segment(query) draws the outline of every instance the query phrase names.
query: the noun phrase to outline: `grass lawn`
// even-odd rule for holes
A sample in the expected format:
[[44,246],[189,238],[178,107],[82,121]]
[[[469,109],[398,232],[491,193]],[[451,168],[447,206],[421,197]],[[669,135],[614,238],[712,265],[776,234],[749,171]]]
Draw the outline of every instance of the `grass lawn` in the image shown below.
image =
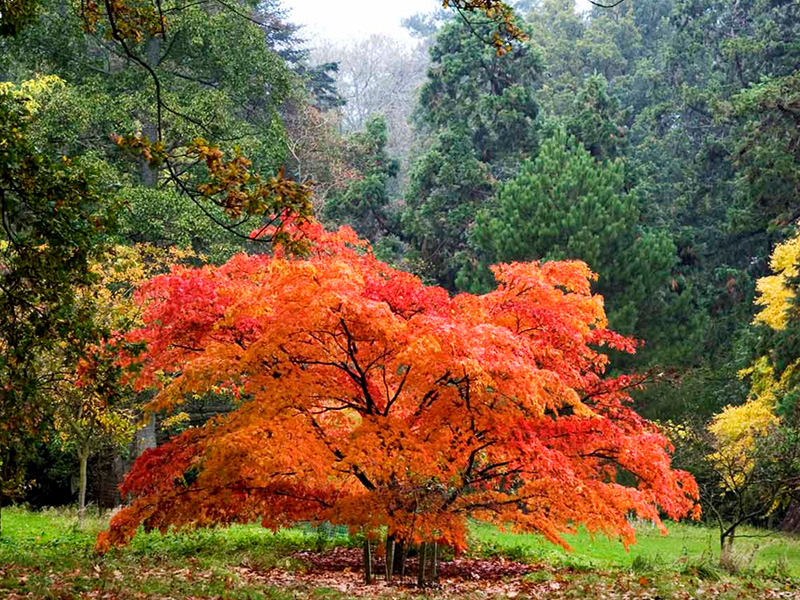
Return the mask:
[[537,536],[513,534],[475,524],[469,554],[442,565],[441,584],[422,593],[411,586],[412,577],[388,587],[383,581],[369,587],[361,584],[358,543],[342,533],[323,536],[304,528],[270,532],[253,525],[161,535],[157,533],[139,534],[129,547],[100,556],[91,549],[97,532],[107,524],[104,517],[89,517],[80,525],[73,511],[58,510],[31,512],[16,508],[3,510],[0,544],[0,599],[36,598],[66,600],[86,599],[123,600],[276,599],[409,598],[421,595],[439,598],[550,598],[639,598],[684,600],[690,598],[800,598],[800,539],[781,536],[737,541],[738,570],[734,575],[719,568],[715,552],[716,530],[691,525],[670,524],[667,538],[645,523],[638,528],[638,542],[627,554],[620,544],[601,537],[592,540],[584,531],[569,537],[572,553],[553,546]]
[[[648,522],[637,526],[637,543],[626,551],[622,544],[601,535],[593,538],[584,530],[565,538],[572,548],[570,552],[555,546],[538,536],[502,532],[493,527],[479,524],[474,527],[475,548],[484,555],[498,554],[523,560],[577,568],[611,568],[641,571],[656,567],[680,569],[686,565],[706,562],[717,563],[719,556],[718,530],[694,524],[667,522],[669,534],[665,536]],[[752,571],[781,572],[800,579],[800,538],[783,535],[766,535],[765,531],[741,528],[739,534],[753,537],[736,539],[733,557],[740,567]]]

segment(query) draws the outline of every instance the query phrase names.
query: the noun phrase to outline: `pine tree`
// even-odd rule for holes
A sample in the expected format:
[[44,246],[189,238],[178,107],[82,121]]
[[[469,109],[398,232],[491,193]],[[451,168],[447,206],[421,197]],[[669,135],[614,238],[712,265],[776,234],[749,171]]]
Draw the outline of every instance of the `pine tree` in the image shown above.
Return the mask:
[[544,142],[536,159],[525,162],[517,177],[501,185],[495,201],[479,212],[471,238],[484,262],[472,263],[461,270],[459,281],[463,285],[478,289],[486,285],[485,264],[514,261],[579,259],[587,262],[600,278],[597,288],[606,298],[611,323],[618,330],[641,337],[654,338],[653,332],[647,332],[645,325],[652,312],[661,310],[669,292],[670,272],[676,261],[675,248],[667,234],[641,226],[636,193],[626,190],[624,162],[599,162],[573,137],[562,128]]
[[492,24],[478,21],[468,24],[456,19],[441,29],[431,50],[431,65],[426,83],[422,86],[416,117],[418,123],[430,140],[426,150],[412,167],[403,216],[403,227],[421,271],[446,287],[454,289],[460,256],[467,248],[467,232],[479,207],[492,195],[495,181],[507,179],[515,174],[521,160],[535,152],[537,144],[537,124],[538,106],[533,92],[541,68],[540,53],[530,42],[515,44],[511,51],[499,56],[493,47],[484,41],[491,36]]

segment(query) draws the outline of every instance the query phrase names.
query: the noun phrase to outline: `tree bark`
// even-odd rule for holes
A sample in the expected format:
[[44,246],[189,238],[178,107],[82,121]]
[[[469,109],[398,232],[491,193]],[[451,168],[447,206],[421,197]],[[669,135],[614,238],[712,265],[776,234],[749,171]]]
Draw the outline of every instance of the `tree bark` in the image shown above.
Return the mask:
[[385,577],[387,583],[391,583],[393,578],[394,563],[395,557],[395,541],[393,536],[387,534],[386,542],[385,561]]
[[[152,36],[147,39],[145,50],[145,59],[148,65],[155,69],[158,63],[161,41],[159,37]],[[156,188],[158,184],[158,171],[151,168],[146,159],[142,156],[140,172],[142,183],[145,187],[152,188]],[[151,143],[155,143],[158,138],[158,125],[151,119],[147,119],[144,124],[142,130],[143,135],[146,136]]]
[[425,583],[426,562],[427,556],[427,544],[424,542],[420,544],[419,551],[419,558],[418,581],[418,587],[424,587]]
[[788,508],[786,515],[781,524],[781,529],[786,532],[793,533],[800,533],[800,501],[794,500]]
[[720,538],[721,556],[725,555],[731,551],[733,546],[735,535],[735,531],[736,527],[734,526],[729,528],[721,533]]
[[432,555],[431,576],[430,580],[435,583],[438,579],[438,542],[433,542]]
[[78,451],[79,465],[79,519],[83,520],[85,511],[86,503],[87,475],[87,469],[89,452],[85,450]]
[[363,548],[364,550],[363,558],[365,578],[365,583],[368,585],[373,583],[372,554],[371,545],[369,539],[365,539]]
[[395,542],[395,555],[394,572],[399,573],[401,578],[405,578],[405,563],[409,546],[402,540],[400,540]]

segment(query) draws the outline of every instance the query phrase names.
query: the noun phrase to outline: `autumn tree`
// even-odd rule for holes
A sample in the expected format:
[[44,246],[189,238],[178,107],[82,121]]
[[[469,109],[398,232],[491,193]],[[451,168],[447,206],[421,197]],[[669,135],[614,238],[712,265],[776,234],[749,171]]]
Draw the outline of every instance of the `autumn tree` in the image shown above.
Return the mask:
[[135,415],[132,409],[115,405],[113,399],[106,397],[80,381],[79,377],[66,374],[54,388],[50,399],[55,403],[53,424],[57,432],[55,439],[60,449],[72,453],[78,460],[78,500],[79,518],[83,518],[86,506],[89,460],[100,451],[118,449],[124,447],[132,441],[135,431]]
[[[171,265],[197,258],[193,253],[175,248],[164,250],[151,245],[142,244],[131,247],[116,245],[111,247],[90,268],[96,279],[91,285],[76,286],[76,299],[99,332],[104,332],[105,339],[88,340],[76,348],[70,346],[81,342],[63,343],[44,355],[51,367],[59,370],[61,375],[48,392],[58,446],[77,455],[79,468],[78,505],[82,517],[85,508],[89,459],[101,451],[120,449],[131,442],[137,429],[137,405],[118,365],[114,359],[114,338],[141,325],[141,308],[134,298],[134,289],[157,274],[168,272]],[[82,357],[77,364],[69,359],[70,353]]]
[[705,457],[706,463],[716,476],[717,490],[710,490],[706,495],[712,499],[707,503],[719,526],[721,548],[724,553],[731,549],[741,525],[783,512],[791,502],[800,500],[800,430],[787,426],[787,422],[775,414],[776,389],[770,389],[773,372],[762,361],[746,373],[753,378],[753,395],[744,405],[727,407],[712,420],[708,427],[710,438],[710,451]]
[[727,406],[706,424],[690,419],[672,429],[672,438],[676,443],[679,465],[690,469],[697,479],[705,512],[718,527],[720,548],[724,557],[729,554],[737,538],[749,536],[740,529],[747,524],[769,523],[771,517],[781,517],[792,504],[800,501],[800,432],[775,412],[781,389],[773,381],[774,373],[767,363],[762,360],[743,373],[753,380],[751,397],[743,404]]
[[775,248],[771,262],[772,274],[758,279],[756,304],[761,307],[755,318],[756,332],[761,334],[761,355],[755,357],[751,365],[740,371],[739,376],[750,383],[750,392],[744,403],[730,403],[706,424],[696,423],[675,430],[677,445],[690,460],[681,460],[698,478],[705,505],[719,527],[722,552],[730,551],[742,525],[781,515],[800,501],[800,391],[798,348],[796,340],[798,266],[800,262],[800,237],[796,236]]
[[[180,407],[187,395],[224,387],[238,395],[236,410],[142,455],[121,488],[133,503],[116,515],[96,546],[101,550],[130,541],[140,524],[161,529],[260,520],[264,526],[279,527],[301,520],[342,523],[373,538],[385,526],[391,539],[408,543],[436,541],[465,548],[468,516],[543,536],[567,548],[561,535],[581,524],[591,531],[620,537],[626,545],[634,542],[634,531],[627,518],[631,512],[660,524],[661,513],[677,519],[692,511],[697,489],[690,475],[670,469],[669,444],[657,428],[630,410],[626,391],[640,382],[636,377],[605,378],[608,358],[596,349],[603,345],[631,351],[634,343],[606,329],[602,298],[590,293],[591,272],[582,262],[516,263],[496,266],[497,290],[482,296],[463,294],[455,297],[378,261],[349,228],[330,233],[306,226],[303,233],[316,243],[308,258],[238,255],[220,268],[176,269],[141,288],[145,325],[129,339],[146,343],[139,385],[162,385],[149,410],[166,412]],[[637,482],[634,488],[617,483],[621,472]]]

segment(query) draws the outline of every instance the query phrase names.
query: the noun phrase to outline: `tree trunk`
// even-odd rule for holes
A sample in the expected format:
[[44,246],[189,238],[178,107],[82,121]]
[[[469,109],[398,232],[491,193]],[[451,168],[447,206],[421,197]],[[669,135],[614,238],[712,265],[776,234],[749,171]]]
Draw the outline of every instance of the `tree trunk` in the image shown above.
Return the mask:
[[438,542],[433,542],[432,555],[431,576],[430,580],[435,583],[438,579]]
[[[789,507],[785,516],[781,524],[781,529],[786,532],[800,534],[800,501],[793,501]],[[799,403],[798,407],[800,407]]]
[[735,535],[735,531],[736,527],[732,526],[726,530],[721,533],[720,538],[721,555],[725,555],[731,551],[733,546]]
[[[161,41],[159,37],[148,37],[145,49],[145,59],[148,65],[155,69],[158,63]],[[146,159],[142,156],[140,173],[143,186],[150,188],[156,188],[158,184],[158,171],[151,168]],[[142,129],[143,136],[146,136],[151,143],[155,143],[158,139],[158,124],[151,119],[146,119]]]
[[365,583],[368,585],[373,583],[372,554],[371,545],[369,539],[365,539],[364,546],[364,553],[363,558],[365,578]]
[[393,536],[387,534],[385,556],[385,576],[387,584],[392,582],[395,556],[395,541]]
[[423,542],[420,544],[419,551],[419,557],[418,580],[418,587],[424,587],[425,583],[426,562],[427,556],[427,544]]
[[87,467],[89,454],[87,450],[78,451],[79,465],[79,519],[83,520],[85,511],[86,503],[87,475]]
[[395,542],[395,553],[394,572],[399,573],[401,578],[405,578],[405,565],[408,549],[407,545],[404,541],[400,540]]

